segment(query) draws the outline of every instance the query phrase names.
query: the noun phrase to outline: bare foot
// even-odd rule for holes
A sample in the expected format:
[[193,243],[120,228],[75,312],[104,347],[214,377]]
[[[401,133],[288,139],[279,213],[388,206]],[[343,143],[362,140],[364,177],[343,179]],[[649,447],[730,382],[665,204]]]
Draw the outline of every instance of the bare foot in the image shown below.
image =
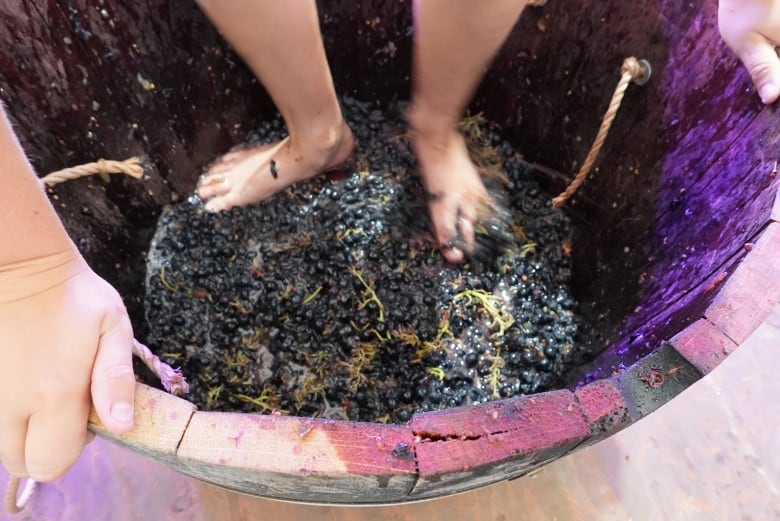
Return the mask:
[[206,202],[206,209],[210,211],[221,211],[262,201],[297,182],[307,179],[343,163],[351,155],[355,142],[354,137],[348,125],[342,120],[340,126],[321,134],[320,138],[289,136],[275,143],[231,152],[225,155],[202,176],[196,190],[198,196]]
[[[424,184],[429,196],[429,211],[434,227],[436,238],[443,255],[448,262],[455,263],[463,262],[465,255],[473,252],[475,241],[474,227],[482,210],[490,198],[477,170],[470,158],[463,136],[456,129],[440,134],[423,132],[415,128],[413,135],[413,146],[419,163]],[[457,239],[461,245],[465,243],[465,250],[452,244]]]

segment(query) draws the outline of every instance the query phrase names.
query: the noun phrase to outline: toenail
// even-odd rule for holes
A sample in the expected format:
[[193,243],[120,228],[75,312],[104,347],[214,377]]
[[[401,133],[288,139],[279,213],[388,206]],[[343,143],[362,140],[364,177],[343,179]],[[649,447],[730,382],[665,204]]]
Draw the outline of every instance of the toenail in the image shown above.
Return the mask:
[[223,174],[215,174],[206,177],[201,179],[201,186],[211,186],[216,184],[220,184],[224,183],[227,179]]

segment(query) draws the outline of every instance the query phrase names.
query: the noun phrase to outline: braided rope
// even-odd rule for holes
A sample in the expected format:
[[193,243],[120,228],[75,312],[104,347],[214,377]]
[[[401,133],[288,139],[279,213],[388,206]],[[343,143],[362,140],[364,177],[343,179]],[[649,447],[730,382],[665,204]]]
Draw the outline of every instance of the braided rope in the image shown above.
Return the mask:
[[53,172],[46,175],[42,180],[46,186],[53,186],[65,181],[96,174],[103,176],[114,173],[122,173],[138,179],[142,178],[144,171],[142,166],[138,157],[132,157],[124,161],[118,161],[101,159],[97,161],[76,166]]
[[189,386],[179,368],[175,369],[163,362],[158,356],[154,355],[148,347],[134,339],[133,342],[133,354],[144,362],[144,363],[160,380],[165,390],[173,395],[178,396],[189,392]]
[[21,479],[21,478],[12,476],[9,481],[5,501],[6,510],[12,515],[20,512],[29,503],[33,496],[36,488],[37,482],[30,479],[27,480],[20,496],[17,496]]
[[623,99],[626,90],[630,82],[648,75],[649,71],[634,57],[629,57],[624,60],[621,69],[621,77],[614,92],[595,139],[587,156],[575,177],[564,191],[553,199],[553,208],[560,208],[566,201],[572,197],[586,179],[592,168],[603,145]]

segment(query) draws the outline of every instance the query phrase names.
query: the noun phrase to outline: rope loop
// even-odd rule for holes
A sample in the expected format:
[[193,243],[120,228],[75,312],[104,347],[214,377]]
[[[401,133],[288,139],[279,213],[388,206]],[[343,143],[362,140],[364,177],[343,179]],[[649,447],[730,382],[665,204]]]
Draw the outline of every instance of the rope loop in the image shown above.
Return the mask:
[[132,157],[123,161],[100,159],[96,162],[88,163],[68,168],[50,173],[42,178],[42,181],[45,185],[50,187],[65,181],[96,174],[107,180],[108,174],[121,173],[139,179],[143,178],[144,170],[139,157]]
[[20,496],[18,494],[21,478],[13,476],[10,476],[5,501],[6,510],[12,515],[19,513],[30,503],[36,488],[37,482],[28,478]]
[[552,204],[553,208],[559,208],[570,199],[586,179],[591,170],[604,143],[621,103],[628,85],[632,81],[643,85],[650,77],[650,66],[646,60],[638,60],[634,57],[627,57],[621,67],[621,77],[616,87],[595,139],[587,156],[576,176],[565,190],[553,199]]
[[627,57],[624,61],[621,67],[621,73],[630,75],[632,80],[638,78],[644,74],[644,69],[637,58],[633,57]]

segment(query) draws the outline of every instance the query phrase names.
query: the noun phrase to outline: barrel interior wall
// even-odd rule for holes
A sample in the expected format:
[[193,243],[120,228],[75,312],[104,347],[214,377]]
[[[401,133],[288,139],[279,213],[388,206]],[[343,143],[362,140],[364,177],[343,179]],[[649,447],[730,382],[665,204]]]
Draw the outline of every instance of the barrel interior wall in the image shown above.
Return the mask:
[[[763,111],[747,74],[721,40],[717,27],[717,4],[700,1],[678,4],[650,1],[637,3],[569,5],[552,1],[542,9],[528,9],[484,81],[475,105],[493,121],[499,121],[531,161],[568,176],[573,175],[587,154],[618,77],[621,60],[629,55],[647,59],[653,66],[652,80],[645,86],[630,86],[599,159],[598,167],[566,210],[580,225],[581,236],[575,243],[575,289],[583,303],[594,302],[590,317],[601,323],[623,326],[611,340],[613,351],[643,355],[696,318],[715,294],[712,284],[735,269],[743,253],[742,247],[766,225],[777,188],[772,176],[776,146],[772,110]],[[547,184],[554,194],[564,186],[555,175]],[[624,357],[625,364],[636,358]],[[631,346],[638,339],[643,345]]]
[[[628,315],[619,341],[614,343],[610,358],[618,359],[623,352],[621,365],[631,363],[699,317],[727,276],[735,270],[745,253],[743,248],[767,225],[778,185],[772,172],[778,151],[774,110],[763,110],[747,74],[719,38],[715,4],[695,3],[665,7],[659,17],[669,58],[653,62],[654,75],[646,97],[640,101],[661,121],[648,125],[646,117],[631,120],[632,111],[621,112],[618,121],[631,121],[630,137],[644,148],[641,154],[614,144],[608,146],[600,161],[606,165],[633,163],[638,182],[651,181],[651,185],[627,192],[629,200],[646,193],[653,206],[639,205],[633,219],[648,218],[648,223],[639,223],[629,235],[618,231],[612,265],[622,249],[637,257],[639,303]],[[621,178],[609,175],[592,179],[584,195],[595,194],[593,199],[607,201],[613,186],[621,187]],[[606,214],[602,208],[586,213],[594,220]],[[597,277],[595,287],[611,288],[604,277]],[[598,239],[592,242],[600,248],[612,244],[611,240]],[[598,221],[602,227],[610,227],[611,218]],[[608,375],[614,367],[603,367],[602,375]],[[621,274],[609,269],[606,277]],[[587,261],[578,265],[592,267]]]
[[119,287],[133,316],[138,316],[144,266],[140,255],[150,238],[160,209],[190,191],[201,166],[242,139],[262,114],[270,114],[271,105],[258,83],[192,2],[155,1],[125,4],[115,3],[98,5],[84,1],[39,0],[21,3],[0,0],[0,96],[36,170],[41,174],[101,158],[122,159],[136,155],[143,158],[147,174],[143,183],[114,177],[108,185],[99,180],[78,180],[55,188],[51,197],[68,230],[95,269]]
[[320,23],[326,50],[337,91],[341,95],[348,95],[364,101],[376,101],[383,105],[391,102],[409,100],[411,86],[412,40],[412,0],[389,2],[370,0],[318,0]]
[[[643,87],[630,85],[598,161],[597,168],[567,209],[578,224],[580,233],[575,242],[575,289],[590,319],[615,328],[638,304],[638,275],[647,263],[641,241],[635,240],[652,228],[658,172],[645,167],[649,158],[663,153],[663,147],[647,147],[647,140],[662,134],[663,120],[658,108],[664,95],[663,82],[668,50],[659,18],[658,6],[651,2],[610,4],[580,4],[572,6],[559,2],[551,2],[543,8],[529,9],[486,79],[478,103],[492,119],[504,114],[504,125],[530,161],[562,174],[545,182],[552,194],[561,191],[587,155],[618,80],[622,63],[629,55],[646,59],[656,67],[652,81]],[[642,28],[636,28],[635,20],[643,20]]]

